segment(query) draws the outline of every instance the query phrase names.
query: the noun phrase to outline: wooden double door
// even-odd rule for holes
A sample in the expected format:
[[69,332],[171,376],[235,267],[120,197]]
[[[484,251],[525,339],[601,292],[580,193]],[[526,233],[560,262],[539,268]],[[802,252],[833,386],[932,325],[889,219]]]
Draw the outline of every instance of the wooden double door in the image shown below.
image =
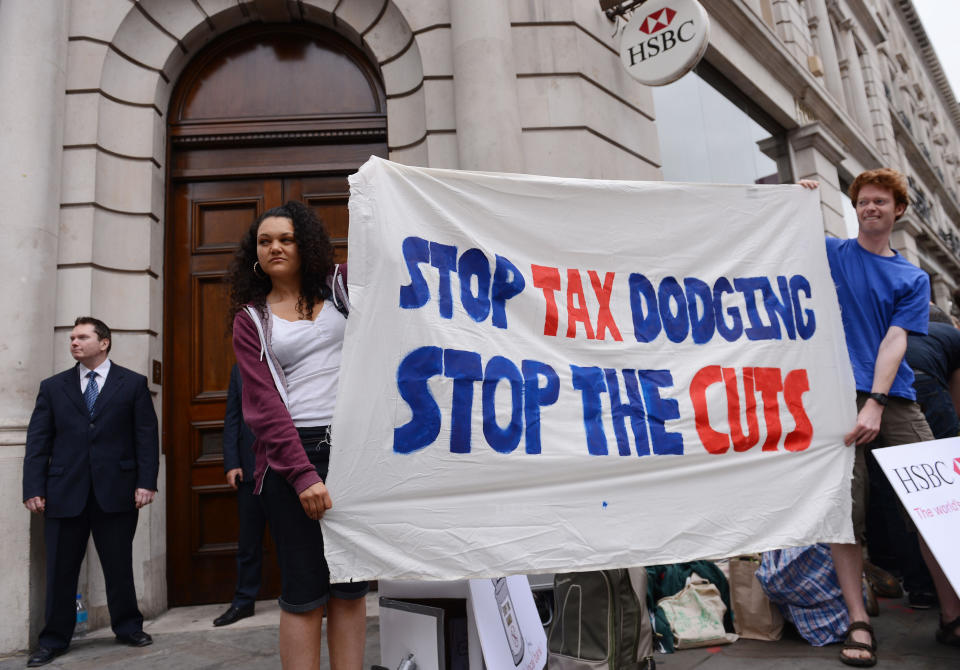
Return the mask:
[[[177,183],[172,191],[172,221],[167,290],[176,297],[168,300],[169,361],[175,366],[167,366],[164,441],[168,451],[168,544],[171,605],[230,602],[236,581],[237,506],[234,491],[225,483],[222,430],[230,371],[234,362],[229,319],[229,286],[225,280],[242,236],[261,213],[288,200],[300,200],[311,206],[324,222],[335,246],[338,262],[346,259],[348,189],[345,174],[307,177],[265,178]],[[261,598],[279,594],[280,582],[273,547],[267,535]]]
[[[301,21],[281,24],[254,23],[222,36],[197,55],[177,81],[167,113],[168,149],[164,276],[163,433],[166,473],[168,599],[171,606],[231,601],[235,587],[238,520],[235,493],[226,484],[223,467],[222,428],[230,371],[234,362],[229,317],[229,285],[224,281],[242,237],[260,214],[289,200],[299,200],[313,208],[328,229],[339,261],[346,261],[348,177],[372,155],[386,156],[386,99],[377,69],[355,45],[328,29]],[[270,539],[266,540],[262,598],[277,596],[281,584]]]

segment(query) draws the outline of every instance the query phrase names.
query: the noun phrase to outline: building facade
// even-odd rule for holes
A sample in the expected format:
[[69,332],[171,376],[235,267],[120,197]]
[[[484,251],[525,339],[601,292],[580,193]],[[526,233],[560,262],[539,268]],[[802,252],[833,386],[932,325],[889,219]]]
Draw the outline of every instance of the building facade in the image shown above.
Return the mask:
[[[42,521],[21,507],[20,486],[26,429],[40,380],[70,365],[66,335],[77,315],[94,314],[114,328],[113,360],[148,375],[163,429],[159,502],[142,510],[134,550],[136,580],[144,614],[151,617],[174,605],[230,600],[234,544],[232,494],[223,480],[219,430],[231,360],[223,278],[239,236],[259,211],[295,197],[318,209],[345,257],[347,178],[371,153],[412,165],[606,179],[785,182],[819,179],[825,230],[843,236],[851,213],[841,192],[861,170],[888,164],[909,175],[913,204],[893,237],[899,250],[930,274],[935,302],[956,312],[950,297],[960,281],[960,109],[909,0],[702,0],[712,21],[709,49],[695,73],[655,91],[632,81],[619,62],[618,43],[624,20],[607,18],[595,0],[2,0],[0,13],[0,189],[8,206],[0,228],[8,289],[0,300],[0,314],[12,327],[0,350],[6,400],[0,407],[0,518],[7,540],[0,547],[0,561],[9,571],[0,588],[0,611],[30,613],[20,621],[8,615],[0,627],[0,653],[23,649],[35,638],[43,613]],[[92,551],[80,581],[94,627],[107,624],[105,591]],[[277,588],[276,573],[269,574],[263,592]]]

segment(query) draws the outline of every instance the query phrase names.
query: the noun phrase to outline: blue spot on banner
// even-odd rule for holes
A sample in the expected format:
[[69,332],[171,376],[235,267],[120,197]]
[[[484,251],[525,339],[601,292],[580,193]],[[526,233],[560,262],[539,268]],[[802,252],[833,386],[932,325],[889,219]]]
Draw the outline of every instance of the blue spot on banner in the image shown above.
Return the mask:
[[349,287],[352,306],[346,328],[328,483],[334,505],[322,522],[332,579],[457,579],[669,563],[820,542],[852,542],[850,487],[853,453],[841,440],[855,423],[855,392],[835,291],[827,264],[818,194],[794,185],[714,185],[588,180],[415,168],[372,157],[350,180]]

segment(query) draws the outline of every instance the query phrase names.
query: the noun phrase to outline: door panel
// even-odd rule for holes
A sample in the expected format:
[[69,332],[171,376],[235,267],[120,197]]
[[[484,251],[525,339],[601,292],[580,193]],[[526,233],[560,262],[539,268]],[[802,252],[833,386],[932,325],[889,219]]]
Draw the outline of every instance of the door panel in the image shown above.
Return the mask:
[[[236,580],[236,542],[238,527],[235,494],[224,481],[222,431],[230,369],[234,362],[229,323],[229,285],[224,281],[242,237],[259,214],[292,198],[309,204],[329,229],[338,262],[346,260],[348,183],[346,173],[298,178],[229,180],[177,183],[172,198],[171,255],[168,262],[168,337],[172,338],[165,409],[165,442],[168,454],[170,599],[171,606],[231,601]],[[271,541],[265,540],[264,578],[260,598],[279,596],[280,578]]]
[[[268,24],[256,22],[219,37],[194,56],[176,82],[168,111],[167,204],[165,222],[164,338],[163,437],[167,470],[167,508],[168,598],[171,606],[231,601],[235,586],[237,522],[235,493],[225,483],[222,453],[222,425],[230,370],[234,361],[228,320],[229,290],[224,281],[241,237],[259,214],[290,199],[309,204],[327,225],[338,261],[346,261],[348,177],[372,155],[386,157],[386,99],[377,69],[360,50],[334,31],[310,23]],[[267,539],[261,599],[278,595],[280,583],[273,550]],[[319,85],[290,85],[301,80]]]
[[[168,457],[169,522],[173,531],[168,536],[170,605],[229,602],[232,598],[236,580],[236,542],[238,526],[235,493],[224,481],[222,429],[230,370],[234,362],[228,318],[230,288],[224,281],[240,239],[260,213],[282,202],[282,183],[276,179],[180,183],[173,190],[172,253],[168,267],[168,335],[173,343],[167,383],[165,422]],[[267,542],[262,597],[277,595],[280,582],[272,547]]]
[[347,234],[349,219],[348,209],[349,187],[346,174],[336,175],[307,177],[299,179],[288,179],[284,181],[285,198],[302,201],[307,204],[324,224],[333,244],[336,262],[346,262]]

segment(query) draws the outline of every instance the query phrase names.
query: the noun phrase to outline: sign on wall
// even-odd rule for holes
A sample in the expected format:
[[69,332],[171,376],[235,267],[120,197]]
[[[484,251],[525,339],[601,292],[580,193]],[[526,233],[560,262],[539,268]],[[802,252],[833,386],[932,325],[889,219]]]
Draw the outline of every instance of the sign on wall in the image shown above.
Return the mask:
[[875,449],[873,453],[903,505],[940,565],[955,591],[960,592],[960,535],[956,532],[960,524],[960,437]]
[[706,51],[709,41],[710,24],[708,14],[697,0],[648,0],[634,11],[621,36],[620,53],[622,64],[632,77],[644,84],[654,86],[664,85],[675,81],[695,67]]
[[841,443],[855,420],[854,386],[826,257],[817,195],[796,186],[727,186],[581,180],[413,168],[372,157],[351,180],[349,283],[352,305],[345,341],[328,485],[335,505],[324,518],[327,555],[333,579],[451,579],[677,562],[822,541],[850,541],[850,476],[853,452]]

